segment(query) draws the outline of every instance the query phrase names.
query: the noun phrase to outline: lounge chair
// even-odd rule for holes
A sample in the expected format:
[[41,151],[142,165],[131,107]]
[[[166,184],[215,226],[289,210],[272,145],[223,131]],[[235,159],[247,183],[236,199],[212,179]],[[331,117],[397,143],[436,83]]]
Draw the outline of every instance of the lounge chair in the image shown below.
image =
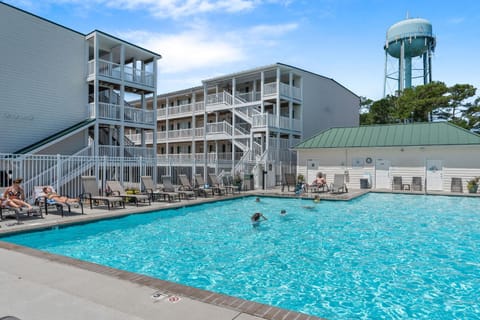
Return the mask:
[[215,192],[218,193],[219,195],[226,194],[227,194],[227,190],[226,187],[223,186],[223,183],[220,183],[218,178],[215,174],[211,173],[209,173],[208,176],[211,183],[211,186],[214,190],[214,194]]
[[48,199],[47,195],[45,194],[44,189],[46,187],[50,188],[53,193],[56,190],[51,186],[35,186],[34,189],[35,204],[45,209],[45,214],[48,215],[48,209],[54,207],[56,208],[57,212],[61,212],[62,218],[64,215],[64,209],[67,208],[69,213],[72,213],[71,208],[72,206],[80,208],[82,214],[84,214],[83,205],[81,198],[78,202],[74,202],[66,203],[57,201],[53,199]]
[[195,187],[200,191],[198,192],[202,193],[206,198],[210,192],[214,197],[214,189],[207,185],[204,180],[201,174],[195,174],[195,179],[196,185]]
[[186,191],[194,191],[197,196],[202,195],[206,197],[207,195],[205,192],[205,190],[194,187],[190,182],[188,178],[185,174],[179,174],[178,177],[180,179],[180,183],[179,190]]
[[5,202],[4,204],[5,199],[3,197],[6,188],[0,188],[0,220],[2,220],[7,216],[14,216],[16,219],[18,224],[20,224],[20,217],[23,216],[29,216],[32,214],[37,213],[42,219],[43,217],[42,208],[33,206],[33,210],[29,210],[26,208],[19,208],[8,206]]
[[107,205],[108,210],[114,207],[115,203],[121,204],[124,209],[125,207],[125,201],[122,197],[108,196],[100,196],[97,180],[95,176],[82,176],[81,178],[83,190],[84,191],[80,196],[81,199],[87,200],[90,204],[90,208],[93,209],[93,204],[103,203]]
[[392,182],[392,190],[403,190],[402,177],[398,176],[394,176]]
[[[308,191],[313,192],[318,192],[323,191],[321,192],[329,191],[328,183],[326,181],[326,174],[321,174],[323,173],[319,172],[315,180],[312,184],[308,186]],[[317,181],[318,178],[323,178],[324,182],[325,183],[317,183],[318,179]]]
[[194,191],[188,190],[179,190],[172,184],[171,180],[171,176],[162,176],[163,191],[172,193],[176,194],[179,199],[182,197],[187,200],[192,198],[196,198],[196,194]]
[[159,198],[163,198],[164,202],[165,201],[171,202],[176,200],[174,199],[180,200],[179,198],[179,194],[174,192],[167,192],[163,191],[163,189],[156,187],[155,186],[152,177],[148,176],[141,176],[141,180],[143,188],[143,189],[149,196],[151,201],[157,201]]
[[223,176],[222,178],[223,184],[223,188],[224,186],[227,194],[229,192],[233,194],[236,192],[240,193],[238,186],[233,185],[233,177],[231,176]]
[[452,177],[451,180],[451,192],[456,192],[463,193],[463,188],[462,179],[460,178]]
[[413,177],[412,180],[412,190],[415,191],[422,191],[422,177]]
[[333,193],[339,193],[344,192],[344,193],[348,192],[348,189],[345,183],[345,175],[343,174],[334,174],[334,180],[330,187],[330,192]]
[[107,180],[106,183],[112,192],[113,195],[116,196],[122,197],[125,201],[129,200],[133,200],[133,201],[138,208],[139,202],[144,202],[145,204],[148,200],[148,205],[151,205],[151,199],[149,195],[143,194],[127,194],[123,187],[122,186],[119,181],[113,180]]
[[291,173],[286,173],[285,172],[284,177],[282,184],[282,193],[284,190],[285,186],[287,186],[287,190],[290,191],[290,187],[293,187],[294,189],[295,190],[297,183],[296,179],[295,174]]

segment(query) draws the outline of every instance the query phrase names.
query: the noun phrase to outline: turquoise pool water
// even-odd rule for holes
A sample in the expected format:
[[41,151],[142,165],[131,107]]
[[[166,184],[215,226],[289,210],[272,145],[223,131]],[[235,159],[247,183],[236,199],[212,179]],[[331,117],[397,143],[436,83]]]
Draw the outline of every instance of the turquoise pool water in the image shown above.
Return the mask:
[[[480,318],[479,294],[480,290],[480,198],[381,194],[369,194],[350,202],[321,201],[317,204],[310,200],[269,198],[264,197],[257,203],[252,197],[182,208],[135,215],[80,225],[3,237],[2,240],[12,242],[57,254],[69,256],[188,285],[332,319],[373,319],[384,318],[467,319]],[[251,227],[250,214],[259,210],[269,219],[256,228]],[[287,210],[286,216],[279,215],[282,208]]]

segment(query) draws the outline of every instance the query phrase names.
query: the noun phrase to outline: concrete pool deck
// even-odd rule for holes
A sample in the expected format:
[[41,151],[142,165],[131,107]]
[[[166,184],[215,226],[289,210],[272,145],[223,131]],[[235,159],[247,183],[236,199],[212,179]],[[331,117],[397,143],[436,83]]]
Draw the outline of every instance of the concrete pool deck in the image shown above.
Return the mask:
[[[193,288],[65,257],[58,256],[0,241],[0,317],[8,315],[15,316],[23,320],[30,319],[130,319],[207,319],[230,320],[288,319],[320,319],[315,317],[291,311]],[[14,224],[15,220],[4,220],[0,222],[0,234],[32,229],[44,228],[71,223],[78,223],[110,217],[117,217],[141,211],[149,211],[220,199],[216,197],[207,199],[201,198],[174,204],[156,202],[149,206],[134,207],[129,205],[126,209],[105,210],[85,208],[85,215],[74,214],[62,217],[56,214],[45,215],[44,219],[34,217],[21,220],[22,224],[18,225]],[[319,194],[324,199],[336,199],[353,198],[368,192],[368,190],[351,190],[348,194],[335,195],[327,194]],[[293,195],[278,189],[254,191],[244,192],[239,196],[252,195]]]

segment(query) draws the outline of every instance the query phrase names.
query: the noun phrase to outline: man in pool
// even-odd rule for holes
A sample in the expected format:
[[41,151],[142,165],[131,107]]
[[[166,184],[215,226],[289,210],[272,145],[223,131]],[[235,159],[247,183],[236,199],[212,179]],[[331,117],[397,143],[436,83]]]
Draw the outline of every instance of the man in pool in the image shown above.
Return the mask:
[[254,227],[258,227],[259,226],[261,221],[263,220],[267,220],[267,219],[262,213],[258,212],[255,212],[251,217],[252,226]]

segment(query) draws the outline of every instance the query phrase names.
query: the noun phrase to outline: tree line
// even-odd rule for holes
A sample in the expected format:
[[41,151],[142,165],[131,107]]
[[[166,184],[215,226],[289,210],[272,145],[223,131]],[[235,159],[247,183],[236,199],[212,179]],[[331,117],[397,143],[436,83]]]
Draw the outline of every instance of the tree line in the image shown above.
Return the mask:
[[432,82],[425,85],[421,85],[406,89],[398,96],[390,95],[382,99],[375,101],[363,97],[361,98],[360,125],[382,124],[403,123],[437,121],[447,121],[469,130],[480,132],[480,96],[475,98],[476,92],[476,88],[469,84],[456,84],[448,88],[443,82]]

